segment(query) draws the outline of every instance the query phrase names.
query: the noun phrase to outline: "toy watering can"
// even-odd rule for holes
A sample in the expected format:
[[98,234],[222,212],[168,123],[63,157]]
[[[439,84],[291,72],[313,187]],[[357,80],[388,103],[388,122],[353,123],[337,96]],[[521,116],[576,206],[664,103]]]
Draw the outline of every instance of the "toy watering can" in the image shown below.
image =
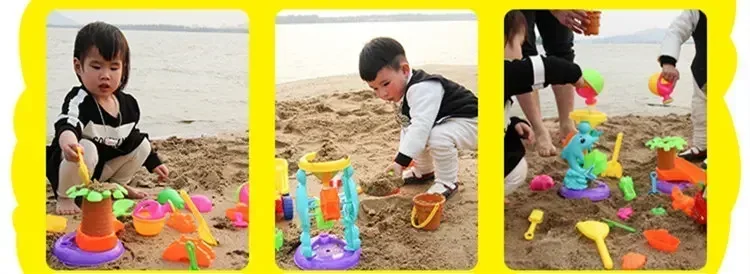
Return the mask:
[[657,72],[650,77],[648,86],[650,91],[655,95],[659,96],[663,98],[663,104],[669,104],[674,100],[670,96],[674,90],[676,82],[669,82],[663,78],[660,72]]
[[576,88],[576,93],[580,96],[585,99],[586,105],[590,106],[595,105],[597,101],[596,98],[601,92],[603,88],[603,77],[596,71],[592,69],[585,69],[582,73],[583,78],[586,83],[586,86],[581,88]]

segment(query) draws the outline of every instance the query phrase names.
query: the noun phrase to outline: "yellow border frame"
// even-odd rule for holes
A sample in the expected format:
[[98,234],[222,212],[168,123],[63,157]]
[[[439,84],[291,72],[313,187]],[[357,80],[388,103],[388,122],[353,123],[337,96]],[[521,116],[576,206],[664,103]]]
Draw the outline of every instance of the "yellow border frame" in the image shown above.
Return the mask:
[[[15,114],[16,149],[13,156],[12,176],[14,193],[19,204],[14,213],[19,259],[24,272],[50,273],[43,255],[45,250],[41,235],[43,231],[44,191],[44,177],[40,167],[44,165],[46,86],[46,21],[48,13],[56,9],[241,9],[249,15],[250,39],[250,91],[250,133],[250,159],[267,159],[253,162],[250,168],[251,194],[250,255],[249,266],[242,270],[247,273],[282,273],[276,265],[273,244],[273,204],[269,202],[274,192],[274,170],[273,165],[275,132],[273,115],[275,107],[274,48],[275,16],[282,9],[459,9],[473,10],[479,19],[479,89],[481,93],[480,121],[479,194],[478,265],[473,269],[465,271],[428,271],[451,273],[480,273],[515,272],[505,267],[502,229],[504,221],[501,199],[496,199],[504,192],[497,182],[500,178],[494,171],[502,164],[502,133],[496,124],[504,118],[500,107],[502,84],[496,76],[502,74],[502,16],[512,8],[537,8],[666,9],[701,8],[709,17],[709,74],[714,92],[709,94],[709,145],[712,149],[711,180],[716,182],[710,194],[721,199],[713,199],[710,208],[707,263],[705,268],[691,273],[713,273],[718,271],[725,251],[729,233],[729,217],[737,195],[740,175],[739,150],[731,117],[723,99],[735,73],[737,59],[734,47],[730,39],[735,13],[735,1],[712,1],[708,3],[699,0],[665,1],[600,1],[586,0],[568,4],[553,0],[526,1],[517,6],[511,2],[473,1],[431,1],[427,0],[362,2],[338,0],[324,1],[297,0],[262,2],[235,0],[198,1],[194,0],[166,1],[133,0],[127,1],[31,1],[22,19],[20,41],[21,62],[26,89],[19,99]],[[394,271],[383,270],[374,273],[389,273]]]

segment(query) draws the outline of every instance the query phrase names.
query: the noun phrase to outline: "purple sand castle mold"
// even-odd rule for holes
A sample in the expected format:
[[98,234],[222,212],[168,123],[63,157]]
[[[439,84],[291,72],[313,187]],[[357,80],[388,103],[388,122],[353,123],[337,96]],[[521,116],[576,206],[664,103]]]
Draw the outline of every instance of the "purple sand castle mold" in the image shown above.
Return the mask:
[[361,253],[361,249],[350,251],[345,250],[346,242],[338,238],[334,235],[330,235],[326,233],[323,233],[311,239],[313,253],[313,257],[309,258],[305,258],[301,251],[301,247],[297,248],[294,257],[295,264],[303,270],[346,270],[355,266],[359,263]]
[[671,194],[673,187],[676,186],[682,191],[686,188],[690,186],[690,183],[685,181],[671,181],[657,180],[657,189],[661,192],[667,194]]
[[61,237],[54,243],[53,253],[58,259],[62,263],[68,266],[87,267],[92,266],[96,266],[114,261],[120,258],[125,250],[121,241],[118,241],[114,248],[108,251],[100,252],[90,252],[82,250],[75,244],[75,232],[72,232]]
[[593,188],[589,188],[582,190],[572,190],[567,188],[563,185],[559,191],[559,195],[567,199],[578,199],[587,198],[593,202],[600,201],[609,198],[611,193],[608,185],[600,181],[596,181],[597,186]]

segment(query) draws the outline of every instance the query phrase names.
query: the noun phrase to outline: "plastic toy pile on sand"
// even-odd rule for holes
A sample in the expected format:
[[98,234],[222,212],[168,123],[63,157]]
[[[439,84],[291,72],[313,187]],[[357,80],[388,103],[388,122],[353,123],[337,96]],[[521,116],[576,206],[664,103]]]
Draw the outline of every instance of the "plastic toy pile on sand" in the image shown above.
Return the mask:
[[[431,186],[404,186],[396,196],[376,197],[364,193],[360,195],[360,210],[357,225],[360,229],[362,257],[355,269],[470,269],[475,266],[477,259],[477,213],[476,156],[461,154],[459,180],[463,183],[460,191],[446,203],[439,230],[427,232],[413,228],[409,219],[413,204],[411,198]],[[400,128],[395,118],[394,107],[375,97],[372,91],[365,90],[317,96],[309,99],[277,101],[276,157],[289,160],[290,189],[297,189],[295,175],[299,158],[309,152],[318,151],[327,143],[333,143],[350,157],[354,170],[354,180],[366,192],[377,186],[377,179],[392,160],[397,148]],[[293,260],[294,253],[299,245],[300,231],[297,215],[292,221],[280,221],[276,226],[283,231],[284,244],[276,254],[276,261],[282,269],[298,269]],[[312,176],[308,176],[308,196],[320,196],[320,183]],[[343,235],[343,226],[338,221],[330,232],[338,236]],[[313,221],[311,236],[320,234]]]
[[[560,157],[543,158],[532,152],[527,154],[529,165],[529,182],[535,175],[548,174],[557,182],[554,187],[545,191],[534,192],[525,187],[510,195],[505,206],[505,252],[507,265],[513,269],[586,269],[603,270],[602,261],[593,242],[575,229],[577,221],[611,219],[635,228],[638,232],[632,233],[613,226],[605,240],[616,270],[621,268],[622,257],[631,252],[643,254],[647,257],[644,269],[698,269],[704,266],[706,259],[706,229],[681,211],[673,209],[669,194],[648,195],[652,185],[649,174],[656,167],[656,153],[643,144],[657,136],[690,136],[691,125],[688,115],[672,115],[647,117],[630,115],[622,117],[609,117],[607,122],[597,128],[604,132],[595,148],[611,155],[618,132],[625,132],[619,159],[624,171],[623,175],[632,177],[637,197],[627,202],[618,187],[619,179],[599,177],[611,187],[613,193],[609,199],[594,203],[587,200],[571,200],[561,198],[557,193],[568,166]],[[673,253],[661,252],[649,246],[643,234],[647,229],[665,229],[680,240],[679,248]],[[522,237],[529,226],[529,213],[538,208],[544,210],[544,221],[536,227],[534,241],[527,241]],[[635,211],[628,220],[623,221],[617,217],[618,209],[629,206]],[[545,126],[552,128],[553,140],[561,140],[556,134],[557,123],[548,119]],[[667,211],[667,215],[655,216],[650,209],[661,207]],[[682,190],[691,197],[700,189],[696,186]]]
[[[236,205],[236,188],[247,181],[247,137],[231,137],[213,138],[206,137],[195,139],[170,138],[153,142],[163,160],[170,166],[170,182],[157,183],[156,176],[148,173],[143,169],[137,175],[131,184],[148,193],[150,199],[156,199],[158,193],[166,187],[185,190],[190,194],[202,194],[211,198],[214,206],[211,212],[202,214],[219,246],[213,246],[216,257],[209,269],[243,269],[248,263],[247,241],[238,239],[247,239],[247,229],[236,229],[225,216],[225,210]],[[153,270],[164,269],[187,270],[189,264],[164,261],[161,256],[165,249],[172,243],[180,238],[180,233],[166,226],[158,235],[151,237],[142,236],[136,233],[131,216],[120,218],[126,226],[119,238],[127,250],[117,261],[94,268],[99,269],[146,269]],[[47,233],[47,261],[52,269],[73,269],[60,263],[52,253],[52,246],[63,233]],[[74,231],[80,221],[80,214],[66,217],[68,219],[66,232]],[[49,198],[47,206],[47,213],[54,214],[55,205],[54,198]],[[198,238],[198,232],[186,234]],[[53,196],[49,187],[47,193],[48,197]],[[186,210],[182,211],[186,214],[191,214]]]

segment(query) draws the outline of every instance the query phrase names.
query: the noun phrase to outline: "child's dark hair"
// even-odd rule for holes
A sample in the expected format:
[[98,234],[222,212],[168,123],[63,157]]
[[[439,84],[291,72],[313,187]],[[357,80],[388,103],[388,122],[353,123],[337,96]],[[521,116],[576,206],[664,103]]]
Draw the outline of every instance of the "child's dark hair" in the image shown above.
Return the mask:
[[[74,57],[78,59],[83,66],[85,57],[92,48],[96,47],[101,55],[105,60],[110,61],[118,57],[122,59],[122,78],[117,91],[123,90],[128,82],[130,66],[130,55],[128,43],[123,33],[116,26],[102,22],[94,22],[88,24],[79,30],[76,37],[74,47]],[[78,76],[79,82],[83,83],[79,75]]]
[[504,25],[504,44],[507,45],[511,40],[514,37],[520,33],[525,33],[527,30],[527,22],[525,17],[521,11],[517,10],[512,10],[505,14]]
[[360,54],[359,61],[359,72],[361,79],[368,82],[375,80],[378,72],[383,68],[387,66],[395,70],[399,70],[401,61],[405,59],[405,51],[401,44],[394,39],[386,37],[377,37],[368,42],[363,48]]

